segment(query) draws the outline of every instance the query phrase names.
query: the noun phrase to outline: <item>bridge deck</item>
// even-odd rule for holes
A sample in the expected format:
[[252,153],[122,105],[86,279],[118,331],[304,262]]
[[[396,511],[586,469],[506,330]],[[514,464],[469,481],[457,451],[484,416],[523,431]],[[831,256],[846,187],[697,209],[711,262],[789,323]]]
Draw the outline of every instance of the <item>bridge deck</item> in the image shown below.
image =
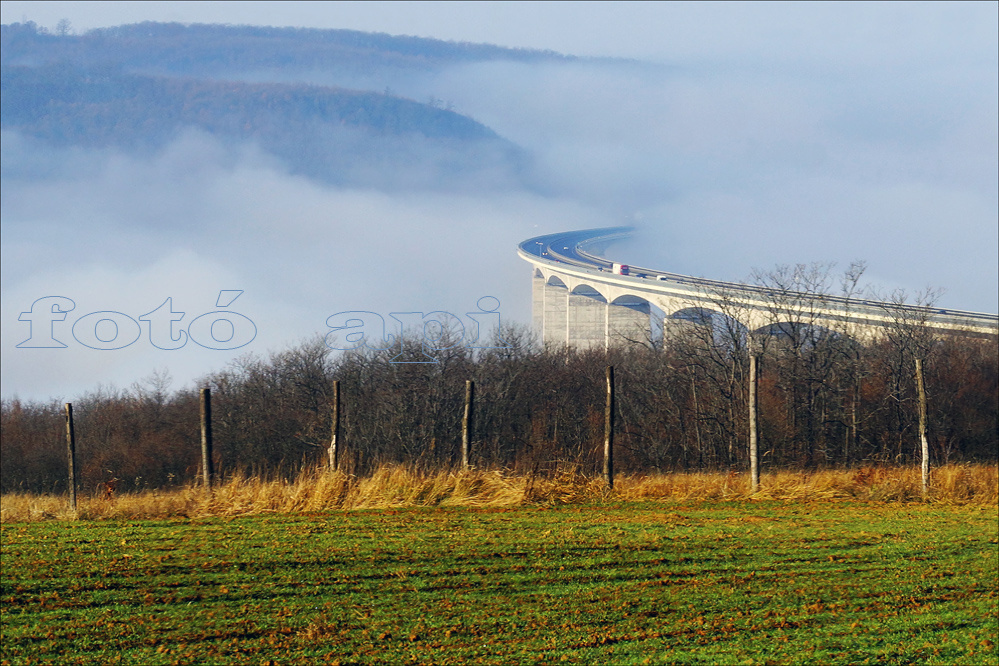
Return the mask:
[[[742,310],[744,323],[750,327],[780,315],[795,317],[806,311],[814,319],[829,323],[847,323],[866,328],[880,328],[900,321],[923,325],[939,330],[975,335],[999,336],[999,316],[993,314],[918,306],[830,295],[776,290],[753,285],[700,278],[654,269],[631,266],[631,276],[612,273],[612,261],[596,254],[615,240],[625,237],[633,230],[627,227],[611,227],[546,235],[528,239],[519,245],[519,255],[534,266],[542,276],[546,287],[554,277],[565,286],[567,297],[578,296],[574,291],[593,292],[606,303],[608,310],[627,294],[642,299],[664,310],[697,307],[716,310],[721,302],[729,309]],[[543,308],[543,312],[535,312],[535,320],[544,328],[561,328],[564,320],[565,334],[552,338],[569,340],[582,334],[573,331],[574,310],[589,304],[578,298],[573,302],[546,305],[548,298],[545,291],[535,294],[535,308]],[[603,327],[605,336],[610,334],[608,322],[614,315],[607,313]],[[596,327],[591,306],[585,326]],[[590,335],[583,333],[586,338],[598,337],[593,330]]]

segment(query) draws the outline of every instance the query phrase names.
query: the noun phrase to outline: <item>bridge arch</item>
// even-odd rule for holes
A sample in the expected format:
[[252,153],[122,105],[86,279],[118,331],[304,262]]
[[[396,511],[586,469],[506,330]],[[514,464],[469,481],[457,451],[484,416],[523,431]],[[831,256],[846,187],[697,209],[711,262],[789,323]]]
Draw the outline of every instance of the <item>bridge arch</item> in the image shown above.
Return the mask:
[[[713,344],[725,347],[730,347],[737,343],[741,346],[745,344],[748,337],[749,329],[740,321],[732,316],[709,307],[697,306],[687,306],[672,313],[664,324],[667,337],[671,334],[675,336],[700,329],[705,331],[710,330],[710,338]],[[701,337],[708,337],[705,333]]]
[[686,307],[678,310],[669,315],[669,319],[682,322],[685,322],[696,325],[709,326],[713,325],[713,318],[717,315],[722,314],[715,310],[704,307]]
[[587,284],[583,283],[575,286],[570,293],[574,295],[586,296],[586,297],[606,303],[607,300],[601,291]]
[[641,344],[651,343],[656,337],[656,332],[659,328],[653,321],[654,308],[650,300],[636,294],[626,293],[618,296],[611,301],[607,310],[607,332],[608,344],[634,343]]
[[568,307],[567,320],[567,344],[582,349],[606,348],[606,330],[607,302],[603,295],[592,287],[586,284],[579,284],[569,292],[567,303]]
[[838,331],[817,324],[788,321],[780,321],[756,329],[753,334],[769,336],[781,342],[788,343],[801,348],[813,348],[825,342],[851,338]]

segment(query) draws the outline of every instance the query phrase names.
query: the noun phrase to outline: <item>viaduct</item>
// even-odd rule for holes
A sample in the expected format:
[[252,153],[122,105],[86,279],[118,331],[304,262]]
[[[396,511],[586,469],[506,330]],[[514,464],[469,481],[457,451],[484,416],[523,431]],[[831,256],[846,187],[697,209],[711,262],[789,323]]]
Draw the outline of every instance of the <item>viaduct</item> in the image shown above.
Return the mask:
[[630,266],[625,275],[615,270],[615,264],[599,255],[610,242],[628,235],[631,230],[626,226],[551,234],[528,239],[519,245],[518,255],[532,265],[533,285],[533,322],[544,343],[566,345],[581,349],[606,349],[613,345],[656,342],[678,327],[702,324],[728,327],[729,332],[780,335],[837,333],[863,341],[873,339],[887,326],[906,324],[925,326],[936,332],[984,337],[999,337],[999,315],[949,310],[785,290],[712,280]]

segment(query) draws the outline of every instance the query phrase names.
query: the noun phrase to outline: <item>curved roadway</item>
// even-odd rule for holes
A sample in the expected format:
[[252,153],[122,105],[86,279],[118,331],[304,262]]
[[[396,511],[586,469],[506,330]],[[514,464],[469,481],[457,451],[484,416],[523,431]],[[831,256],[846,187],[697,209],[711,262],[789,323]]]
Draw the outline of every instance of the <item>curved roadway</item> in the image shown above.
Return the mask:
[[[629,277],[611,273],[614,262],[583,249],[589,247],[599,252],[613,241],[630,236],[633,227],[609,227],[595,229],[571,231],[534,237],[521,243],[518,247],[520,256],[529,262],[547,264],[555,271],[564,266],[618,280],[634,280],[647,288],[657,285],[697,290],[703,293],[741,293],[751,298],[768,300],[777,294],[773,291],[764,287],[700,278],[630,265]],[[900,307],[916,316],[930,320],[939,325],[951,325],[957,329],[972,324],[976,327],[991,328],[993,335],[999,333],[999,316],[986,313],[906,305]],[[884,315],[886,311],[899,309],[898,304],[825,295],[820,295],[827,305],[840,304],[855,314],[867,313]],[[801,294],[802,299],[819,296],[814,294]]]

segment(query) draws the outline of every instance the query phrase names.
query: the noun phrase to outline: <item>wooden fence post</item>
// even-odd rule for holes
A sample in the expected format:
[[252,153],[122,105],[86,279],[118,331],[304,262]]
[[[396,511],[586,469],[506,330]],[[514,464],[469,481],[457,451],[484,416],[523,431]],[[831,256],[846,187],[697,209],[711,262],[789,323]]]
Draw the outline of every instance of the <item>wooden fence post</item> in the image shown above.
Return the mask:
[[339,448],[340,420],[340,384],[339,380],[335,380],[332,384],[333,395],[332,398],[332,411],[331,442],[328,450],[329,462],[329,467],[332,472],[338,470],[340,449]]
[[210,490],[214,476],[213,466],[212,443],[211,395],[210,388],[202,388],[200,392],[202,449],[203,475],[203,485]]
[[68,479],[69,501],[70,509],[75,513],[77,509],[76,465],[75,454],[75,437],[72,407],[72,403],[65,403],[66,435],[68,462]]
[[606,394],[605,417],[604,456],[603,474],[607,487],[612,489],[614,473],[613,466],[613,447],[615,406],[614,383],[614,366],[606,366]]
[[753,494],[758,493],[760,480],[758,454],[758,408],[757,404],[758,374],[758,356],[755,352],[751,352],[749,362],[749,416],[749,449],[751,473],[751,490]]
[[918,428],[921,446],[921,464],[922,492],[924,496],[928,493],[930,481],[929,449],[926,431],[927,425],[927,408],[925,388],[922,365],[922,360],[918,358],[915,361],[915,366],[918,396],[918,407],[919,423]]
[[468,470],[470,466],[470,456],[471,442],[474,431],[474,381],[467,379],[466,384],[464,413],[462,424],[462,461],[463,469]]

